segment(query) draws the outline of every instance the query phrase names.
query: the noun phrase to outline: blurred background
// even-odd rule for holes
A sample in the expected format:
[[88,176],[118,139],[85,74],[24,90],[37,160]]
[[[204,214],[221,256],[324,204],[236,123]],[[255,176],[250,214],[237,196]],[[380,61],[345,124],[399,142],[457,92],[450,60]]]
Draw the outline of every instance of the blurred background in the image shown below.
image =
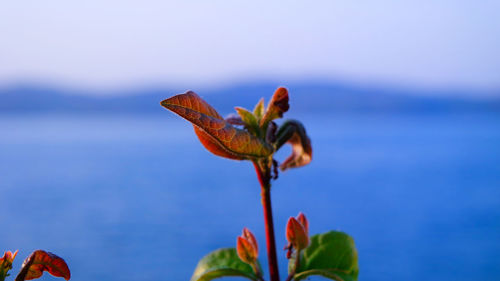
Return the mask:
[[[20,249],[12,271],[15,276],[24,258],[34,249],[47,249],[65,258],[72,271],[72,280],[189,280],[198,260],[214,248],[233,247],[243,227],[250,227],[261,244],[261,263],[266,265],[264,229],[259,187],[251,164],[214,157],[199,144],[190,124],[159,106],[161,100],[189,89],[198,93],[223,115],[233,112],[233,105],[251,109],[261,96],[268,100],[279,85],[288,87],[291,108],[284,117],[302,120],[312,141],[314,153],[311,165],[283,173],[273,186],[273,200],[281,273],[286,274],[284,227],[288,218],[302,211],[309,217],[311,234],[338,229],[353,235],[359,252],[360,280],[500,280],[500,22],[498,1],[253,1],[249,4],[238,1],[72,1],[50,0],[1,2],[0,13],[0,251]],[[288,146],[275,157],[282,161],[290,152]],[[45,274],[42,280],[54,280]]]

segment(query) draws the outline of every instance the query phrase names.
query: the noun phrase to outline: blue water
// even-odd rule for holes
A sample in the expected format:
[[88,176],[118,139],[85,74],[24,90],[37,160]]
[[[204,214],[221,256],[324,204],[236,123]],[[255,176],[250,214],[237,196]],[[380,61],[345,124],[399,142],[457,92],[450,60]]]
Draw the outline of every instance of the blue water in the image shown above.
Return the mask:
[[[72,271],[72,280],[142,280],[188,280],[198,260],[206,253],[220,247],[234,246],[241,229],[246,225],[256,234],[261,246],[261,263],[265,264],[265,241],[258,185],[251,164],[214,157],[202,148],[188,123],[165,111],[165,115],[133,116],[2,115],[0,121],[0,250],[21,250],[13,268],[16,273],[25,257],[33,250],[40,248],[52,251],[66,259]],[[359,254],[360,280],[500,280],[500,114],[478,114],[414,115],[325,115],[292,116],[303,120],[313,143],[314,159],[309,166],[283,173],[273,187],[273,199],[278,248],[282,249],[285,243],[284,228],[287,219],[302,210],[310,219],[310,233],[318,233],[332,229],[346,231],[354,237]],[[286,269],[285,253],[279,249],[282,276]],[[277,156],[281,160],[290,152],[288,148]],[[42,280],[53,280],[49,275]]]

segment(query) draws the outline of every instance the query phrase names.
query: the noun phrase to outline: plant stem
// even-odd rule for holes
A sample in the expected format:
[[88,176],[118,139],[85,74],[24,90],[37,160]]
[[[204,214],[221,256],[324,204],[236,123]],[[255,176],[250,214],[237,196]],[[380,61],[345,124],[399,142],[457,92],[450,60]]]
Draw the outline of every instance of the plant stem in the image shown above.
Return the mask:
[[260,165],[256,162],[254,162],[255,169],[261,186],[261,192],[264,215],[266,235],[266,242],[267,248],[268,262],[270,274],[270,281],[280,281],[278,266],[276,251],[276,245],[274,231],[274,227],[272,211],[270,192],[271,185],[270,183],[271,177],[270,168],[266,165]]
[[293,270],[292,271],[287,278],[286,281],[291,281],[293,278],[299,265],[300,261],[300,251],[296,251],[296,257]]

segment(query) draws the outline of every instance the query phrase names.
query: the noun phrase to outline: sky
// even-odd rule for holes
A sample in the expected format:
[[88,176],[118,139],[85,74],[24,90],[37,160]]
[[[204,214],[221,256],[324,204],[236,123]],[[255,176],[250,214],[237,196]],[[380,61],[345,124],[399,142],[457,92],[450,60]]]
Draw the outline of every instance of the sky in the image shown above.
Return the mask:
[[430,1],[426,0],[412,1],[393,0],[367,1],[180,1],[148,0],[138,1],[92,0],[78,1],[56,0],[27,0],[23,1],[1,1],[0,6],[0,85],[25,81],[38,81],[82,87],[113,89],[151,85],[206,86],[260,79],[281,81],[334,80],[434,88],[469,88],[481,90],[500,89],[500,1]]

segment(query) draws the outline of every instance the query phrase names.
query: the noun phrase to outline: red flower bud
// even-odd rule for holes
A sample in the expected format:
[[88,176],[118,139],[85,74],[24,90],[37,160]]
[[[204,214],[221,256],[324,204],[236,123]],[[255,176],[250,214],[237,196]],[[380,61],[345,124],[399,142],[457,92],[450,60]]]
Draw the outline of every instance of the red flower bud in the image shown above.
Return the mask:
[[252,265],[256,262],[258,255],[258,246],[255,237],[251,231],[244,227],[242,235],[237,238],[237,253],[240,259],[244,262]]
[[306,248],[309,244],[308,231],[308,224],[307,220],[303,214],[299,214],[297,218],[290,217],[287,224],[286,236],[288,241],[293,247],[299,251]]
[[254,249],[255,249],[256,255],[257,257],[258,255],[258,244],[256,239],[254,235],[249,229],[245,227],[243,230],[242,237],[248,240],[252,244]]
[[308,220],[302,212],[299,212],[298,216],[296,218],[302,225],[303,226],[305,230],[306,236],[309,236],[308,230],[309,230]]

